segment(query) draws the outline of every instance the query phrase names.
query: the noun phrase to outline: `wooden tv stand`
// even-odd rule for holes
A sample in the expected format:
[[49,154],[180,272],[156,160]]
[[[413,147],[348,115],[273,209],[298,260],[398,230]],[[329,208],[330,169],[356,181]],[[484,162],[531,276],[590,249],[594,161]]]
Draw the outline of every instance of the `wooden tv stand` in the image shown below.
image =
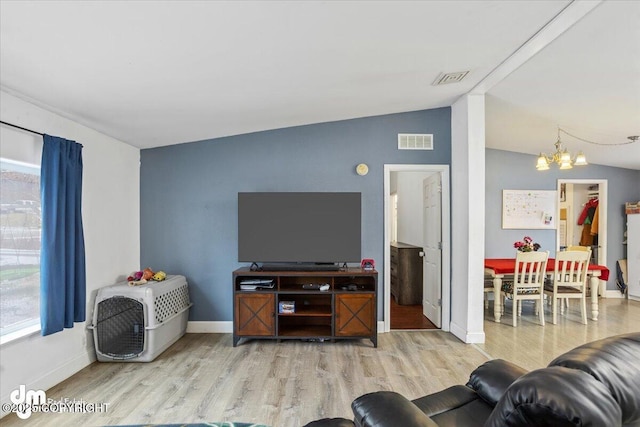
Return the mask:
[[[377,348],[377,272],[373,270],[364,270],[360,268],[346,268],[339,271],[252,271],[248,267],[239,269],[233,272],[234,313],[233,318],[233,347],[237,345],[240,339],[295,339],[323,341],[327,340],[368,338]],[[242,290],[242,284],[254,280],[271,281],[273,288],[267,283],[256,285],[259,289],[251,290]],[[281,312],[280,305],[294,304],[294,312]],[[328,283],[329,289],[322,292],[317,286]]]

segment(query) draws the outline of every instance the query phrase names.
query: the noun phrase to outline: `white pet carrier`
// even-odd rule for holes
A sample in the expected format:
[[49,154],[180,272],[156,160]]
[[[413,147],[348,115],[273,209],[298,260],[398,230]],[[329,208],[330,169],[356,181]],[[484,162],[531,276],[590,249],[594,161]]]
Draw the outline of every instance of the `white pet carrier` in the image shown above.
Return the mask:
[[100,361],[148,362],[153,360],[161,353],[183,336],[186,330],[189,309],[192,305],[189,298],[188,287],[185,276],[173,275],[160,282],[150,282],[144,285],[132,286],[124,282],[99,289],[96,297],[92,326],[97,358]]

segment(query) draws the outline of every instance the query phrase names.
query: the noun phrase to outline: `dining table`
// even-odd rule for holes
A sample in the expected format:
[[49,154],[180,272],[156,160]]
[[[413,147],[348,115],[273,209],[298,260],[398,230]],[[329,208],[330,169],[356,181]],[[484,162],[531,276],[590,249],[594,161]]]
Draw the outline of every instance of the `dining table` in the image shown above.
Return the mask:
[[[502,314],[502,298],[500,298],[503,279],[506,277],[512,277],[515,272],[515,258],[486,258],[484,262],[485,275],[491,276],[493,280],[494,292],[494,318],[495,322],[500,323]],[[598,300],[599,280],[607,281],[609,277],[610,271],[606,266],[594,264],[589,264],[587,274],[589,278],[591,305],[591,319],[597,322],[599,313],[598,304]],[[555,270],[555,259],[549,258],[547,262],[546,269],[547,274],[552,274]]]

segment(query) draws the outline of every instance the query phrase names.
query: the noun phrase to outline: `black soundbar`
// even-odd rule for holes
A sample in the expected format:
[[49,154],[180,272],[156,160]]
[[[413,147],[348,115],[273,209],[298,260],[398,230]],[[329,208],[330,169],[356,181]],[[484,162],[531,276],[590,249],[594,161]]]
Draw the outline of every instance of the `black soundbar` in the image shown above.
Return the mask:
[[339,271],[340,269],[339,265],[335,264],[317,264],[311,263],[307,264],[289,263],[268,263],[262,265],[261,270],[264,271]]

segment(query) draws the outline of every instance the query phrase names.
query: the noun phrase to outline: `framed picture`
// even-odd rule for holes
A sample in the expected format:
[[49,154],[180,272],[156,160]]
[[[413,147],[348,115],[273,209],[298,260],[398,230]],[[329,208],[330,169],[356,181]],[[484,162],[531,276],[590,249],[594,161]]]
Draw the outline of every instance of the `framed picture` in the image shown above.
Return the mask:
[[564,183],[562,184],[560,184],[560,202],[566,202],[566,184]]

